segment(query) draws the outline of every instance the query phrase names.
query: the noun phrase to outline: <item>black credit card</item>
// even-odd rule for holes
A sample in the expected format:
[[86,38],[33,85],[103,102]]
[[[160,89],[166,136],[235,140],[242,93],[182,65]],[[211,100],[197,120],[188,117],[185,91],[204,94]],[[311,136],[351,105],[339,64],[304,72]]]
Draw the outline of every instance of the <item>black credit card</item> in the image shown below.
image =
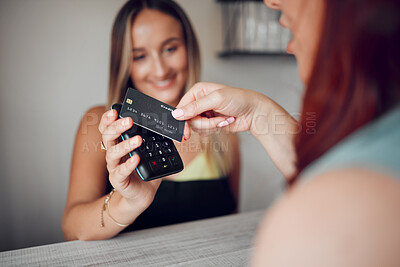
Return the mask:
[[171,113],[175,108],[171,106],[138,91],[138,90],[132,88],[128,88],[120,113],[120,117],[124,118],[127,117],[131,117],[134,123],[146,129],[154,132],[171,139],[181,142],[183,137],[183,133],[185,122],[176,120]]

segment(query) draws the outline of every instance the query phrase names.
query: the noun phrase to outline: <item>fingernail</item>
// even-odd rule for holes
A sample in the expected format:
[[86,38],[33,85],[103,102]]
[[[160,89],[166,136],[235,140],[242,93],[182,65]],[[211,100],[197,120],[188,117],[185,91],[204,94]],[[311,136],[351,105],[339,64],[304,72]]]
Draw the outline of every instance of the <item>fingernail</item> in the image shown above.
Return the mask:
[[223,127],[229,125],[228,121],[224,121],[220,122],[217,126],[218,127]]
[[125,126],[129,125],[129,118],[124,118],[122,124]]
[[180,109],[174,109],[176,110],[172,111],[172,116],[175,118],[179,118],[183,116],[184,114],[184,110]]
[[235,120],[235,118],[234,117],[230,117],[225,120],[229,123],[229,124],[234,122]]
[[112,110],[110,110],[107,115],[108,118],[110,118],[114,117],[114,111]]

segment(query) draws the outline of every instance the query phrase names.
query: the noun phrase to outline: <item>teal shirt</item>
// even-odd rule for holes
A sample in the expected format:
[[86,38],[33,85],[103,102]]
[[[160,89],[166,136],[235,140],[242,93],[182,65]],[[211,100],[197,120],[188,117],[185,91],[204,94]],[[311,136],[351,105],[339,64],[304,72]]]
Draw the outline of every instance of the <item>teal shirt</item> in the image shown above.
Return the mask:
[[300,179],[304,181],[312,178],[319,174],[327,171],[348,168],[362,168],[381,172],[392,176],[396,178],[400,181],[400,105],[355,132],[351,134],[332,148],[321,157],[309,165],[301,174]]

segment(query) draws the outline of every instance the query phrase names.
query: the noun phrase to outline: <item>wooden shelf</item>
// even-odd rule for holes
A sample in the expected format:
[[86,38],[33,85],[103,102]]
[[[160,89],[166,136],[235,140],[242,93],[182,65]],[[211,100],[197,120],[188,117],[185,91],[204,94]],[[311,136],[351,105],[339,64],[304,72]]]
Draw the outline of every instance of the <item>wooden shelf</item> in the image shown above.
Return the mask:
[[215,0],[218,2],[263,2],[263,0]]
[[237,56],[277,56],[292,57],[294,56],[285,52],[281,52],[255,51],[240,51],[236,50],[234,51],[223,51],[218,53],[218,56],[221,58],[227,58]]

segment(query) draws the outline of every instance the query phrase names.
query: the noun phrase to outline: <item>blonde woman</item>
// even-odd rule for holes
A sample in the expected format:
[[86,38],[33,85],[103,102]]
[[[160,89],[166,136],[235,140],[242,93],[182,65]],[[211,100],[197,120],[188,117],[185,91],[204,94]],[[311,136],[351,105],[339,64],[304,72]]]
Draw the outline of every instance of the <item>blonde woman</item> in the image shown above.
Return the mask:
[[[127,87],[133,87],[144,93],[173,106],[177,105],[185,91],[198,81],[200,73],[200,59],[198,43],[195,34],[187,17],[183,11],[175,2],[168,0],[130,0],[122,7],[115,20],[112,33],[109,92],[107,105],[91,108],[83,117],[76,136],[71,166],[70,181],[67,200],[63,218],[62,228],[66,239],[94,240],[111,238],[123,230],[128,231],[230,214],[237,210],[240,163],[237,136],[222,132],[206,137],[194,136],[188,141],[175,144],[182,158],[185,168],[183,172],[160,179],[144,183],[138,176],[135,169],[140,160],[137,156],[130,158],[126,155],[143,143],[139,135],[122,142],[118,137],[133,125],[132,119],[118,119],[115,111],[109,110],[112,103],[122,102]],[[99,149],[102,141],[107,150]]]

